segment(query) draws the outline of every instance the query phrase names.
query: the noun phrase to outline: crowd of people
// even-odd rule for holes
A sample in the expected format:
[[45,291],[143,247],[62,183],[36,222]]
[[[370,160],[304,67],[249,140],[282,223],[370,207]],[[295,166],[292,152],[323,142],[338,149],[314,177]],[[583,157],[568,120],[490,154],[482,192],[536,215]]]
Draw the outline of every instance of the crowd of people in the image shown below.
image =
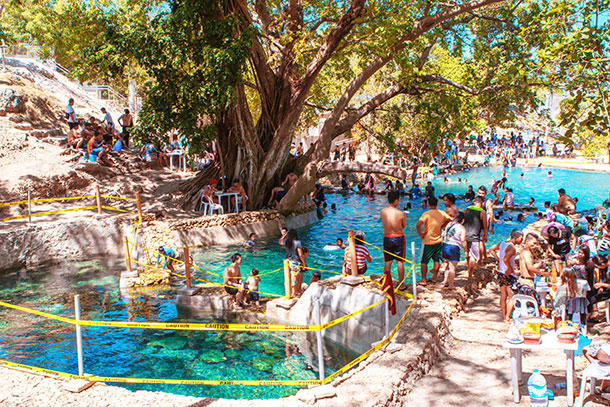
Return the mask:
[[104,107],[101,108],[102,118],[97,118],[92,116],[86,121],[78,118],[74,108],[75,100],[70,98],[67,105],[64,117],[69,127],[67,138],[67,142],[68,148],[78,150],[83,152],[84,161],[89,162],[95,162],[109,166],[114,166],[115,164],[112,159],[113,153],[120,152],[129,146],[131,130],[134,124],[134,120],[130,113],[129,109],[125,109],[123,114],[118,118],[118,122],[121,127],[121,132],[117,130],[111,115]]

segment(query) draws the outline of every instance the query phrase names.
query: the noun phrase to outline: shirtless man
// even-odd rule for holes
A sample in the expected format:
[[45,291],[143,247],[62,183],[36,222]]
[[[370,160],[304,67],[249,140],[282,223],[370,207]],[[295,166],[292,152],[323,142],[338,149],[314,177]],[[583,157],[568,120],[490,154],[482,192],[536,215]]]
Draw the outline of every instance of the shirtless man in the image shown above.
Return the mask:
[[459,210],[455,204],[456,199],[454,194],[450,193],[448,193],[443,196],[443,202],[445,206],[446,210],[446,212],[451,218],[453,220],[457,214]]
[[134,126],[133,118],[130,114],[129,109],[124,109],[124,114],[119,117],[117,121],[122,127],[123,140],[125,141],[125,147],[128,147],[130,134],[130,129]]
[[283,198],[291,187],[295,184],[299,177],[294,173],[290,172],[292,173],[287,174],[281,186],[274,187],[271,192],[270,200],[269,200],[268,204],[270,207],[273,203],[278,202]]
[[534,278],[536,274],[545,277],[550,277],[550,273],[545,272],[540,270],[541,264],[540,262],[535,262],[533,251],[536,248],[538,240],[534,234],[528,233],[525,238],[523,247],[520,253],[520,266],[521,278],[527,280],[527,285],[534,287]]
[[390,274],[392,263],[395,259],[397,266],[399,281],[402,282],[404,278],[404,269],[405,241],[404,230],[406,226],[406,217],[405,213],[397,208],[400,203],[400,195],[398,191],[391,191],[387,194],[389,205],[381,211],[381,215],[384,231],[383,249],[385,250],[384,255],[384,274]]
[[242,262],[242,256],[238,253],[236,253],[231,257],[232,263],[225,269],[223,281],[225,285],[224,290],[233,298],[233,307],[236,311],[242,309],[241,305],[241,301],[244,291],[244,287],[240,270],[240,266]]
[[571,197],[567,195],[565,189],[562,188],[558,190],[558,196],[557,211],[565,215],[568,214],[574,214],[576,210],[576,205],[574,201]]
[[[245,211],[246,206],[246,202],[248,198],[246,194],[246,192],[244,188],[240,183],[238,179],[234,179],[233,182],[232,186],[228,189],[228,192],[231,192],[239,194],[239,195],[242,199],[242,211]],[[235,197],[231,197],[231,201],[232,207],[237,209],[236,203],[235,201]]]

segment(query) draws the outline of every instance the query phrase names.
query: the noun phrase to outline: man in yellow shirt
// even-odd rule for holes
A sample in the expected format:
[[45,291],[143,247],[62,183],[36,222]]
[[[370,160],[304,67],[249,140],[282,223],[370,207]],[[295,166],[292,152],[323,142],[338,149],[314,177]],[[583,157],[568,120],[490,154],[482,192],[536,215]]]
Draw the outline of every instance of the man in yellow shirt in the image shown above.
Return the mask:
[[453,218],[442,210],[437,209],[438,201],[436,197],[433,196],[428,199],[428,210],[422,214],[416,225],[417,232],[422,240],[421,271],[422,279],[420,283],[425,286],[427,282],[428,263],[432,260],[433,264],[431,282],[436,282],[436,278],[440,267],[442,239],[441,235],[443,227]]

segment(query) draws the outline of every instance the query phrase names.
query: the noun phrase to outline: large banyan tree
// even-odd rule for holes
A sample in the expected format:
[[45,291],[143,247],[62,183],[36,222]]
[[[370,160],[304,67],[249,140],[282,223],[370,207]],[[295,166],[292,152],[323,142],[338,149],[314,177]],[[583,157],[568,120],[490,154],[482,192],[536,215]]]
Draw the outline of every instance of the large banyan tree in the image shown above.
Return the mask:
[[[347,0],[172,0],[156,9],[149,21],[136,20],[115,25],[110,18],[103,45],[92,48],[90,56],[106,63],[111,72],[122,72],[121,56],[134,60],[148,74],[145,102],[139,118],[139,138],[154,139],[175,128],[189,138],[191,149],[202,148],[212,140],[216,140],[222,175],[240,179],[247,187],[250,208],[261,208],[273,187],[279,185],[288,172],[295,172],[300,176],[279,204],[282,211],[289,212],[303,195],[311,191],[317,179],[334,172],[376,172],[405,177],[402,171],[375,163],[327,162],[332,140],[349,131],[357,123],[365,123],[371,115],[395,117],[396,129],[430,141],[428,148],[435,149],[437,140],[466,134],[475,121],[499,122],[536,103],[531,85],[538,83],[539,70],[532,69],[535,63],[535,46],[547,37],[543,28],[537,28],[540,6],[533,2],[494,0],[449,1],[409,0]],[[319,123],[319,140],[300,158],[288,154],[295,134]],[[205,181],[201,176],[192,180],[184,192],[192,199]]]

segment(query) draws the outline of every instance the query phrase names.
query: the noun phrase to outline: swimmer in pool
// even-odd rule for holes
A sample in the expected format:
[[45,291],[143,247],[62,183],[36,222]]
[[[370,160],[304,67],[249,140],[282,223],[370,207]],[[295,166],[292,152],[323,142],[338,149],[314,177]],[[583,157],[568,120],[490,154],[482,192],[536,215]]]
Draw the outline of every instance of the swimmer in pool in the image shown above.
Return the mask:
[[344,243],[342,238],[337,238],[336,241],[336,243],[331,243],[327,245],[332,246],[338,246],[340,248],[344,248],[347,246]]

